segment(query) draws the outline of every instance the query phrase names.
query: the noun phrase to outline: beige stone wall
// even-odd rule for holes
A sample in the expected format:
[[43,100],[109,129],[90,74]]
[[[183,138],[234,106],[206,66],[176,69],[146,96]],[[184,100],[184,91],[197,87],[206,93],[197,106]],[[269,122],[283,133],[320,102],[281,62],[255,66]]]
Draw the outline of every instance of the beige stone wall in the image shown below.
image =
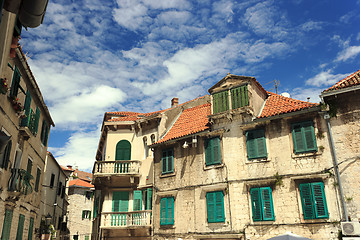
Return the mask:
[[[88,188],[70,187],[74,190],[69,189],[69,202],[71,203],[68,207],[68,223],[67,225],[70,232],[70,239],[72,239],[73,235],[79,235],[79,240],[83,240],[87,234],[91,237],[92,230],[93,208],[93,198],[89,199],[86,198],[86,191],[90,190]],[[87,210],[91,211],[91,219],[82,219],[82,210]]]
[[337,116],[330,119],[331,126],[336,152],[344,193],[345,200],[349,216],[352,221],[360,221],[360,209],[359,205],[360,199],[360,188],[354,186],[360,186],[360,139],[360,105],[359,90],[357,91],[337,95],[336,99],[337,112]]

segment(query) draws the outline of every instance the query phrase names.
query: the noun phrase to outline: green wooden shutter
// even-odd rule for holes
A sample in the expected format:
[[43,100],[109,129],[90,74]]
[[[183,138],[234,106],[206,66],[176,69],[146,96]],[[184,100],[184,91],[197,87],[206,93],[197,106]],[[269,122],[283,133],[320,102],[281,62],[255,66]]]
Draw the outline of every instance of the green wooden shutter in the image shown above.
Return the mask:
[[313,123],[312,121],[308,121],[303,123],[303,129],[306,146],[306,150],[309,151],[317,151],[317,147],[315,135],[314,130]]
[[119,205],[120,207],[120,192],[113,192],[112,210],[114,212],[119,212],[120,210]]
[[25,217],[24,215],[20,214],[19,217],[17,232],[16,236],[16,240],[22,240],[23,232]]
[[4,151],[4,153],[3,158],[4,156],[3,163],[3,167],[6,171],[8,167],[8,163],[10,162],[10,156],[12,144],[12,141],[10,140],[7,145]]
[[21,75],[19,70],[15,64],[15,67],[13,75],[12,83],[10,91],[10,96],[15,97],[17,96],[20,83],[20,79]]
[[2,231],[1,240],[8,240],[10,239],[11,223],[12,223],[13,211],[8,209],[6,209],[5,212],[3,227]]
[[162,198],[161,200],[160,207],[160,225],[166,225],[167,221],[167,200],[166,198]]
[[142,210],[142,191],[140,190],[137,190],[133,191],[133,209],[134,211],[138,211]]
[[228,96],[228,92],[227,90],[225,91],[213,94],[213,113],[217,113],[227,111],[229,108],[229,101]]
[[231,90],[231,95],[232,109],[234,109],[246,106],[249,104],[248,98],[247,85],[245,85],[232,89]]
[[33,235],[33,231],[34,219],[33,217],[30,217],[29,225],[28,236],[28,240],[32,240]]
[[169,197],[168,199],[167,197],[167,224],[172,225],[174,224],[174,199],[173,197]]
[[217,191],[219,192],[215,192],[215,218],[216,222],[223,222],[225,221],[224,204],[224,196],[222,191]]
[[327,207],[326,199],[324,190],[324,186],[323,182],[317,182],[311,184],[312,188],[312,192],[314,201],[315,211],[315,217],[318,218],[327,218],[329,217]]
[[209,223],[217,222],[215,220],[215,193],[213,192],[208,192],[206,197],[207,201],[207,219]]
[[255,130],[247,131],[245,135],[246,137],[247,151],[248,159],[265,158],[267,157],[266,141],[265,136],[265,130],[263,129],[259,129]]
[[162,151],[162,157],[161,161],[162,165],[162,174],[166,173],[170,173],[173,172],[174,168],[174,158],[173,149],[167,149]]
[[32,164],[33,166],[32,160],[28,159],[27,167],[27,171],[30,175],[32,172]]
[[270,187],[262,187],[264,188],[260,188],[262,201],[263,214],[263,218],[262,220],[266,221],[271,220],[275,220],[274,213],[272,197],[272,191]]
[[204,146],[205,144],[205,160],[207,167],[208,165],[212,165],[214,164],[214,160],[212,154],[212,144],[213,144],[211,140],[209,139],[205,139]]
[[87,234],[84,239],[85,240],[89,240],[89,236]]
[[85,217],[85,210],[83,210],[82,213],[82,219],[86,218]]
[[26,118],[22,119],[21,122],[21,126],[28,126],[29,121],[30,117],[29,112],[30,114],[31,98],[32,100],[29,90],[27,90],[26,95],[24,106],[25,114],[26,114]]
[[41,171],[38,167],[37,169],[37,172],[35,184],[35,191],[38,192],[39,188],[40,177],[41,175]]
[[292,133],[294,148],[295,153],[300,153],[305,151],[305,144],[302,131],[302,128],[300,124],[293,124],[292,127]]
[[258,188],[251,188],[250,193],[251,197],[252,209],[253,221],[261,221],[262,219],[262,207],[261,200],[260,189]]
[[40,110],[37,106],[36,108],[35,117],[34,133],[34,135],[37,135],[39,122],[40,114]]
[[147,204],[146,208],[147,210],[151,210],[152,208],[152,190],[153,189],[149,188],[147,190]]
[[171,150],[168,150],[167,160],[167,164],[168,168],[167,167],[167,172],[173,172],[173,164],[174,166],[173,161],[174,163],[173,149],[169,149]]
[[301,201],[302,203],[303,213],[304,219],[314,219],[315,216],[314,212],[313,199],[312,195],[312,191],[310,183],[303,183],[299,185]]
[[162,153],[161,164],[162,174],[167,172],[166,169],[167,171],[167,166],[166,162],[167,158],[167,152],[163,150]]
[[131,160],[131,145],[129,141],[125,140],[122,140],[117,143],[116,148],[115,160]]
[[216,164],[220,164],[221,162],[221,155],[220,138],[218,137],[211,139],[212,143],[212,149],[214,158],[213,163]]

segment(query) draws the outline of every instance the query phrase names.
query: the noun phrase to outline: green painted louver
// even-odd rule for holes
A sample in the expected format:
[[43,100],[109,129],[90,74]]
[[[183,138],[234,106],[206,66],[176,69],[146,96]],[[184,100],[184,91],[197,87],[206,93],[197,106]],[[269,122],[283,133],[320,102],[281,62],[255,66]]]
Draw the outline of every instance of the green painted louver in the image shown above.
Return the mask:
[[224,203],[224,195],[222,191],[216,191],[214,192],[208,192],[206,196],[207,202],[207,219],[209,223],[221,222],[225,222]]
[[173,149],[165,149],[167,150],[163,150],[162,153],[161,164],[162,174],[171,173],[174,171],[174,154]]
[[225,91],[221,92],[213,94],[213,114],[223,112],[229,110],[229,102],[228,91]]
[[317,151],[317,147],[315,134],[314,130],[313,123],[312,121],[308,121],[304,122],[301,122],[292,124],[292,135],[294,148],[294,152],[297,153],[313,152]]
[[48,137],[49,131],[49,127],[46,121],[47,120],[43,120],[41,134],[41,141],[44,146],[47,146]]
[[142,210],[142,191],[140,190],[137,190],[133,191],[133,209],[134,211],[138,211]]
[[2,231],[1,240],[8,240],[10,239],[11,223],[12,223],[13,211],[6,208],[5,213],[3,225]]
[[240,108],[246,106],[250,105],[249,104],[248,96],[247,85],[245,85],[232,89],[231,90],[231,97],[232,109],[235,109]]
[[147,199],[146,210],[151,210],[152,208],[152,191],[154,191],[150,188],[148,188],[147,191],[147,197],[146,195]]
[[256,130],[247,131],[246,133],[246,137],[247,153],[248,159],[267,158],[266,140],[265,137],[265,130],[263,129],[258,129]]
[[41,176],[41,171],[38,167],[37,169],[37,173],[35,183],[35,189],[34,189],[37,193],[39,189],[40,178]]
[[174,223],[174,197],[164,197],[166,198],[162,198],[160,204],[160,225],[173,225]]
[[272,195],[272,191],[270,187],[262,187],[260,188],[251,188],[250,193],[251,197],[253,221],[274,221],[275,219],[273,205]]
[[21,75],[19,70],[15,64],[15,67],[13,75],[11,87],[10,92],[10,96],[12,97],[16,97],[18,93],[18,90],[20,85],[20,81]]
[[24,107],[26,118],[22,119],[21,122],[21,126],[28,126],[30,117],[29,112],[30,114],[30,109],[32,97],[31,96],[29,90],[27,90],[26,95],[24,106]]
[[16,236],[16,240],[22,240],[23,234],[23,230],[24,226],[25,216],[21,214],[20,213],[19,218],[17,232]]
[[28,238],[28,240],[32,240],[33,234],[34,219],[35,218],[31,217],[29,223]]
[[93,218],[96,218],[98,214],[99,202],[99,197],[96,196],[94,201],[93,212]]
[[206,139],[204,145],[205,143],[205,162],[207,166],[211,165],[220,164],[221,162],[221,152],[220,139],[219,137],[215,137],[215,138]]
[[116,148],[115,160],[131,160],[131,145],[129,141],[125,140],[122,140],[117,143]]
[[325,194],[324,190],[324,186],[322,182],[315,182],[313,183],[303,183],[299,185],[301,199],[304,219],[310,219],[327,218],[329,217],[328,212]]
[[115,212],[126,212],[128,211],[129,193],[130,192],[124,191],[121,191],[117,192],[113,192],[113,207],[112,211]]
[[40,114],[40,109],[37,107],[36,106],[35,119],[34,132],[33,130],[34,135],[37,135],[39,122]]

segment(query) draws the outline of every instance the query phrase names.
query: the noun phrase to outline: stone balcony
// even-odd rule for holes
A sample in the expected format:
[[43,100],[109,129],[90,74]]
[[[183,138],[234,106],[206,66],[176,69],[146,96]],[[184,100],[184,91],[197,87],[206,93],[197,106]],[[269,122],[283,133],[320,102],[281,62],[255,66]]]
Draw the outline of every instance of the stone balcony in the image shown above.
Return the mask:
[[125,229],[129,228],[146,227],[151,227],[151,216],[152,210],[141,210],[143,211],[121,212],[102,212],[101,215],[101,223],[100,228],[105,229]]
[[139,181],[141,161],[137,160],[119,160],[115,161],[96,161],[94,165],[93,172],[93,181],[94,185],[103,185],[109,187],[109,186],[116,187],[116,186],[120,187],[137,185]]

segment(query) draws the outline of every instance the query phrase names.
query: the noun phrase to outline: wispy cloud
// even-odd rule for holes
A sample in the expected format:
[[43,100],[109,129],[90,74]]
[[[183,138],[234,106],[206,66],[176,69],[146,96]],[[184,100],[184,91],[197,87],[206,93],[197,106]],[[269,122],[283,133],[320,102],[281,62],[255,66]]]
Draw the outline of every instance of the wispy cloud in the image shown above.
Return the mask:
[[306,80],[306,85],[311,86],[321,87],[324,86],[328,86],[332,85],[349,75],[350,75],[350,73],[340,74],[332,74],[333,70],[329,69],[328,70],[322,71],[314,76]]
[[350,46],[344,49],[344,50],[340,52],[335,60],[336,61],[346,61],[359,55],[360,51],[360,46]]

